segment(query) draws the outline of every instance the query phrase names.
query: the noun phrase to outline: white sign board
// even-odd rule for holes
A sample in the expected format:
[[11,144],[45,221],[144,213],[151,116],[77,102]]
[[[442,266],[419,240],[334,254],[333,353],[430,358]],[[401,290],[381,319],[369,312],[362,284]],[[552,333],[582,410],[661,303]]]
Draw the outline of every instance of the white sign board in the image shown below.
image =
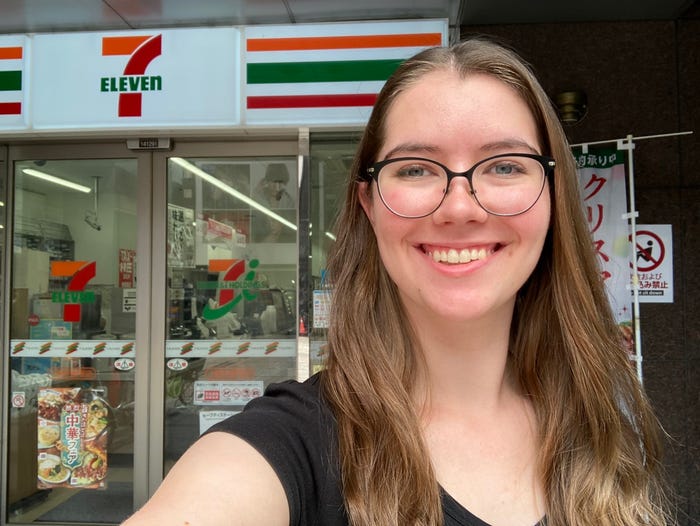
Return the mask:
[[42,130],[117,128],[227,126],[239,124],[240,76],[240,30],[233,28],[205,28],[168,30],[155,29],[123,32],[82,32],[59,34],[40,34],[33,37],[31,98],[34,129]]
[[243,52],[245,65],[243,100],[243,120],[246,125],[365,125],[377,95],[386,80],[402,61],[426,48],[448,44],[448,23],[446,19],[405,21],[315,24],[257,25],[245,27]]
[[674,294],[673,287],[672,225],[637,225],[635,244],[633,251],[637,267],[637,277],[638,297],[640,303],[672,303]]
[[28,82],[26,68],[29,47],[27,38],[19,35],[0,36],[0,130],[24,129],[28,126],[27,115],[27,99],[26,95]]

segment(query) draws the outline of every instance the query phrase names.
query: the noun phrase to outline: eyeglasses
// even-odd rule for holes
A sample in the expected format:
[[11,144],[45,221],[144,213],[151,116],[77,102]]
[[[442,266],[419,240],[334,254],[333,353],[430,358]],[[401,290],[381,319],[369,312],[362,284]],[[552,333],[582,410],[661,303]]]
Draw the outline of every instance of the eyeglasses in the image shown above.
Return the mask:
[[446,196],[452,179],[462,176],[467,178],[472,196],[481,208],[490,214],[500,216],[512,216],[522,214],[534,206],[544,190],[546,177],[552,174],[556,164],[553,158],[533,154],[513,153],[493,156],[480,161],[467,171],[459,173],[454,172],[439,162],[419,157],[405,157],[389,159],[375,163],[367,169],[367,177],[376,181],[382,202],[392,213],[405,218],[420,218],[430,215],[440,207]]

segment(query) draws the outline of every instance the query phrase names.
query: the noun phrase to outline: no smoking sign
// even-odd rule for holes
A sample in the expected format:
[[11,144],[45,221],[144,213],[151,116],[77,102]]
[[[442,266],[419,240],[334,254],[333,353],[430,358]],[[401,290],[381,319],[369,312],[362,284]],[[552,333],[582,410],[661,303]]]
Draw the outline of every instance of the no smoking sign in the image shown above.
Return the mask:
[[639,230],[637,233],[634,253],[637,263],[637,268],[638,272],[649,272],[658,268],[664,261],[666,249],[662,238],[654,232],[647,230]]
[[26,403],[26,397],[24,392],[13,392],[12,394],[11,403],[13,408],[21,408],[25,407]]
[[639,301],[647,303],[673,303],[673,266],[672,243],[672,225],[637,225],[636,237],[631,252],[634,261],[630,261],[630,269],[634,268],[634,262],[636,261],[637,274],[636,285]]

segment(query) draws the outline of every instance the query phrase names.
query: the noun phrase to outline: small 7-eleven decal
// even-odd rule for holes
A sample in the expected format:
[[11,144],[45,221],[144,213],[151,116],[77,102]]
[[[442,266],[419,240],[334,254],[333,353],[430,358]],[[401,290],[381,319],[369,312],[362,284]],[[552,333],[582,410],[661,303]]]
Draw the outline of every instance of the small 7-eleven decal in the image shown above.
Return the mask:
[[64,303],[63,314],[63,320],[67,322],[79,322],[81,318],[81,303],[91,303],[95,301],[94,292],[84,290],[90,280],[96,276],[96,262],[80,261],[52,261],[50,273],[52,277],[71,277],[65,292],[52,292],[52,302],[57,303]]
[[[246,261],[242,259],[213,259],[209,261],[208,268],[209,272],[224,272],[224,276],[221,280],[219,287],[219,296],[218,307],[211,308],[206,304],[202,313],[202,317],[207,320],[212,320],[220,318],[229,312],[243,299],[252,300],[257,297],[257,292],[241,286],[247,284],[252,285],[256,274],[255,269],[259,264],[258,260],[251,260],[248,265],[250,269],[241,281],[238,279],[245,273],[246,267]],[[238,288],[242,289],[240,295],[236,295],[234,288]]]

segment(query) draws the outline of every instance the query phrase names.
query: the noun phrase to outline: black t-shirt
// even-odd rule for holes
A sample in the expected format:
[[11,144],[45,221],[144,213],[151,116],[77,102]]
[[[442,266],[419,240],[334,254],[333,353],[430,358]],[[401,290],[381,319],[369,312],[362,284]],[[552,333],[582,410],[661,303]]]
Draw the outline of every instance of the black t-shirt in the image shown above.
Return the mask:
[[[221,431],[233,434],[247,441],[263,455],[276,472],[284,488],[289,504],[291,526],[348,526],[340,485],[338,453],[335,420],[329,407],[321,400],[319,386],[321,376],[317,374],[305,382],[288,381],[269,385],[263,397],[257,398],[248,403],[243,411],[211,427],[207,432]],[[444,526],[490,526],[468,511],[448,494],[443,492]]]

